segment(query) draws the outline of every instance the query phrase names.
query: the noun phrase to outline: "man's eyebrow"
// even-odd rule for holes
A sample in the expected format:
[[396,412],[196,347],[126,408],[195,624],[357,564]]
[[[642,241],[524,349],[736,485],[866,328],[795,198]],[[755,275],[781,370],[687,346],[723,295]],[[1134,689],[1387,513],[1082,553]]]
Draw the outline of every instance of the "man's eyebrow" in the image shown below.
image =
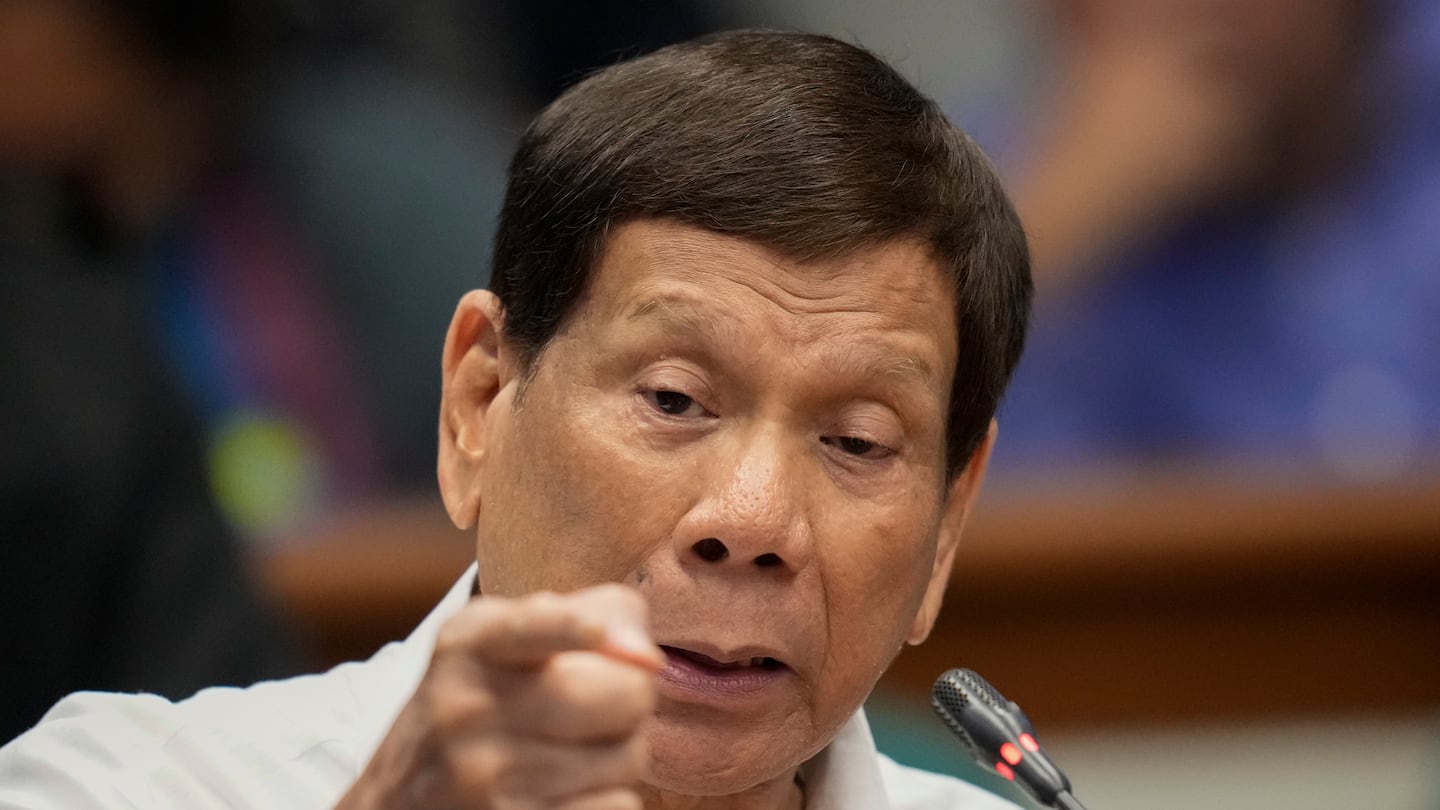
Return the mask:
[[627,314],[627,319],[638,319],[654,311],[661,306],[661,301],[656,298],[651,298],[644,301]]
[[644,300],[627,313],[627,319],[640,319],[653,313],[666,314],[672,313],[678,308],[693,309],[693,302],[687,299],[672,297],[651,297]]
[[933,381],[936,376],[934,368],[922,357],[911,354],[893,358],[893,359],[881,365],[877,372],[884,376],[907,378],[916,378],[927,383]]
[[[935,383],[938,374],[932,363],[922,356],[899,349],[892,356],[876,359],[882,352],[871,347],[855,344],[847,346],[838,354],[835,371],[857,375],[866,375],[906,382],[917,382],[928,387]],[[693,299],[666,296],[647,298],[631,309],[625,316],[626,321],[651,320],[700,332],[718,341],[734,329],[733,321],[700,308]]]
[[916,382],[928,388],[938,382],[935,368],[926,358],[912,353],[900,352],[887,357],[877,357],[878,353],[866,347],[857,345],[848,347],[839,357],[838,367],[850,373],[871,375],[900,382]]
[[705,306],[701,301],[690,296],[660,295],[644,300],[629,310],[623,319],[627,322],[651,330],[659,330],[668,340],[681,341],[692,351],[703,353],[712,360],[721,361],[728,360],[724,348],[739,343],[739,326],[734,316],[728,316]]
[[650,320],[705,333],[709,338],[722,339],[733,330],[733,323],[699,307],[696,302],[685,298],[653,297],[643,301],[626,314],[625,319],[632,322]]

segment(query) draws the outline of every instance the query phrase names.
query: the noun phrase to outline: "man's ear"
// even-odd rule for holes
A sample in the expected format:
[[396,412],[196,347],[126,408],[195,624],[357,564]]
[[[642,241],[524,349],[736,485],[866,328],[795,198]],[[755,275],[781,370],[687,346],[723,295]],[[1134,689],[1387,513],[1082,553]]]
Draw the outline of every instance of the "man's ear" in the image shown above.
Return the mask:
[[442,359],[442,398],[439,425],[439,445],[437,471],[442,498],[453,523],[464,530],[476,524],[481,504],[481,472],[484,464],[486,429],[493,417],[491,409],[511,373],[508,352],[504,352],[503,311],[496,295],[486,290],[474,290],[464,295],[458,304],[446,337]]
[[920,607],[906,641],[912,645],[918,645],[928,637],[938,616],[949,581],[960,537],[966,520],[983,481],[998,430],[997,422],[992,418],[986,434],[966,465],[949,487],[942,517],[934,564],[929,582]]

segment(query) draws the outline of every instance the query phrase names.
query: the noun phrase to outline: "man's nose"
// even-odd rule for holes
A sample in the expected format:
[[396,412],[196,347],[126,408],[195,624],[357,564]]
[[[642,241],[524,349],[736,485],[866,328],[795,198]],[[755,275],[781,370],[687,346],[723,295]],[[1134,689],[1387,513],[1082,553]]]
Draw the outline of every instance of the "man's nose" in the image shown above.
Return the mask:
[[700,498],[677,527],[675,540],[682,563],[690,564],[798,571],[808,564],[812,548],[810,528],[800,496],[803,485],[797,477],[803,475],[803,451],[769,432],[759,432],[739,438],[722,452],[729,458],[717,459]]

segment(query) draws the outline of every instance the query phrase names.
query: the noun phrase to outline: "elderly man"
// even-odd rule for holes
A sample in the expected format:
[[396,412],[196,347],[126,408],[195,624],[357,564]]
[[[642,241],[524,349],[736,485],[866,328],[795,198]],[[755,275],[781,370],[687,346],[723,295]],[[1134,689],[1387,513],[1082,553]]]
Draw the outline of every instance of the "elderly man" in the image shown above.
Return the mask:
[[670,48],[598,73],[561,96],[528,129],[515,156],[496,247],[492,290],[471,292],[459,303],[444,348],[438,479],[451,519],[476,531],[477,563],[407,641],[319,676],[204,692],[177,705],[150,696],[76,695],[56,706],[41,725],[0,752],[0,807],[351,808],[999,808],[1011,805],[955,780],[907,769],[877,755],[859,707],[903,644],[923,642],[937,617],[966,514],[982,480],[995,434],[992,415],[1022,346],[1030,295],[1027,251],[1019,223],[983,156],[929,101],[870,53],[821,36],[739,32]]

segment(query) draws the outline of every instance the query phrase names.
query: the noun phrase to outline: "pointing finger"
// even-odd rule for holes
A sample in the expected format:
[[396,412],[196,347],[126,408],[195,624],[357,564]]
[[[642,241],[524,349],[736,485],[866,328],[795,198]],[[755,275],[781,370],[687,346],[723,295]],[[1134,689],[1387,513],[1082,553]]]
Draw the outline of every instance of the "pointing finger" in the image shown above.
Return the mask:
[[491,663],[516,668],[538,666],[558,652],[581,650],[596,651],[643,668],[656,669],[663,665],[663,656],[650,639],[645,623],[645,605],[638,595],[623,586],[602,586],[570,594],[539,593],[518,598],[484,597],[474,600],[442,628],[436,646],[437,655],[454,652],[476,654]]

